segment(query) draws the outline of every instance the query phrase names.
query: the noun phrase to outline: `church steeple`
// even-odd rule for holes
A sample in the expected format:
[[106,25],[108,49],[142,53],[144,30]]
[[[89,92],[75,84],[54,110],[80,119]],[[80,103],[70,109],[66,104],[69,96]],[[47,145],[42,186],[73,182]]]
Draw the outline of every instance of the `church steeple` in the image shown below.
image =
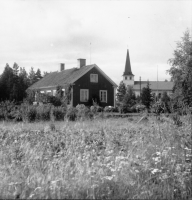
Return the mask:
[[127,86],[133,86],[134,84],[134,76],[131,69],[130,59],[129,54],[129,50],[127,50],[127,54],[125,66],[125,70],[123,74],[123,81],[127,88]]
[[131,67],[129,54],[129,50],[127,48],[127,54],[125,66],[125,70],[123,76],[128,75],[130,75],[134,76],[132,73]]

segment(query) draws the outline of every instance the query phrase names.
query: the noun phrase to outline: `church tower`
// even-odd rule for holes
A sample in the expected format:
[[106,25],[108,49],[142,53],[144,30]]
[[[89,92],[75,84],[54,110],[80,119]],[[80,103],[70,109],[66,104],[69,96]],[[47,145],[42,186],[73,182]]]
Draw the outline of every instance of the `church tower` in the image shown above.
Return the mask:
[[132,74],[130,61],[129,54],[129,50],[127,50],[127,54],[125,66],[125,70],[123,74],[123,82],[127,88],[127,86],[133,86],[134,84],[134,75]]

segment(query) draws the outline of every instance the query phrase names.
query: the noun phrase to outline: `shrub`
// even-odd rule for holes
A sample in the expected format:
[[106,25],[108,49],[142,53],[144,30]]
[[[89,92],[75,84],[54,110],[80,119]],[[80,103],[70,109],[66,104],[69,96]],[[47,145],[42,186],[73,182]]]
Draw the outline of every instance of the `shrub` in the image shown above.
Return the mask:
[[28,106],[27,115],[27,120],[28,122],[32,122],[36,120],[37,110],[36,112],[36,107],[34,106]]
[[107,106],[104,108],[104,112],[118,112],[118,108],[116,108],[112,106]]
[[76,106],[77,112],[77,118],[83,120],[88,119],[92,119],[94,115],[94,113],[87,107],[83,104],[79,104]]
[[75,108],[70,106],[71,107],[68,107],[66,115],[66,118],[71,121],[75,121],[77,117],[77,112],[79,111]]
[[53,110],[53,115],[55,120],[64,120],[64,116],[66,115],[66,108],[64,107],[54,107]]
[[6,120],[12,119],[15,118],[11,115],[13,114],[12,112],[15,106],[15,105],[14,101],[11,101],[7,100],[0,103],[0,118],[2,118]]

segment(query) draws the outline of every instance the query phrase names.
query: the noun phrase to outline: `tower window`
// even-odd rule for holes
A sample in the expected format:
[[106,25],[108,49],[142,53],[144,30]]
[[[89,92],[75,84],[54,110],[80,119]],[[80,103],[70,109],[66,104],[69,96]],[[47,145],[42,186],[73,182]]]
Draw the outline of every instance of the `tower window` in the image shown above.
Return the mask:
[[132,76],[130,76],[130,80],[132,80]]
[[127,80],[127,76],[125,76],[125,80]]

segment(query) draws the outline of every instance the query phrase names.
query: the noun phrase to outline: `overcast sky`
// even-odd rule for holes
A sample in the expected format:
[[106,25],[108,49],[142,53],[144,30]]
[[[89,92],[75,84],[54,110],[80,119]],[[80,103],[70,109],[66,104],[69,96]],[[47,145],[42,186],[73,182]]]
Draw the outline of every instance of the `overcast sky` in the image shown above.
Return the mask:
[[32,65],[36,71],[38,67],[43,71],[55,71],[59,69],[59,63],[65,63],[65,68],[77,67],[77,58],[85,58],[87,64],[96,64],[110,77],[118,84],[122,80],[122,76],[125,66],[126,54],[127,48],[129,48],[132,71],[135,76],[135,80],[139,80],[140,75],[143,81],[148,79],[152,81],[157,79],[157,65],[158,67],[159,80],[171,79],[165,71],[171,67],[167,63],[168,59],[173,57],[173,51],[176,46],[176,41],[180,40],[187,28],[192,29],[192,1],[128,1],[108,1],[92,1],[42,0],[35,0],[31,1],[27,0],[0,0],[0,73],[2,73],[7,62],[12,68],[14,61],[21,67],[25,67],[28,72]]

